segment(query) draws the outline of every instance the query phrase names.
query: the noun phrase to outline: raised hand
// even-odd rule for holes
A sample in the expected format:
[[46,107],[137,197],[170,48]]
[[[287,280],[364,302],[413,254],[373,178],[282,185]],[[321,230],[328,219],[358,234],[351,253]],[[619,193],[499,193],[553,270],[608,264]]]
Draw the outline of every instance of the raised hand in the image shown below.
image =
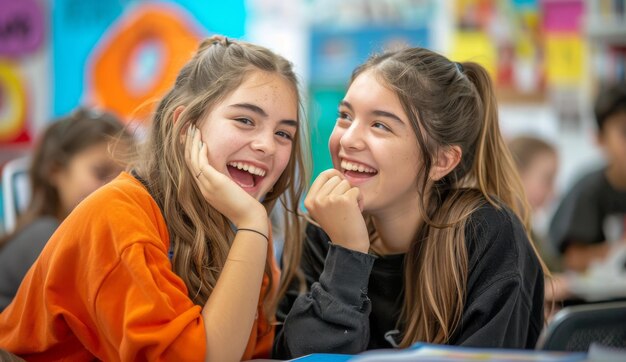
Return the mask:
[[238,228],[252,228],[267,235],[269,224],[266,210],[260,202],[250,195],[227,176],[221,173],[209,164],[207,146],[201,140],[200,131],[193,125],[188,128],[185,140],[185,160],[202,194],[207,202],[225,216]]
[[354,250],[367,253],[370,246],[368,231],[359,206],[360,191],[357,187],[352,187],[339,171],[332,169],[323,172],[316,178],[304,202],[306,207],[313,218],[329,236],[333,243]]

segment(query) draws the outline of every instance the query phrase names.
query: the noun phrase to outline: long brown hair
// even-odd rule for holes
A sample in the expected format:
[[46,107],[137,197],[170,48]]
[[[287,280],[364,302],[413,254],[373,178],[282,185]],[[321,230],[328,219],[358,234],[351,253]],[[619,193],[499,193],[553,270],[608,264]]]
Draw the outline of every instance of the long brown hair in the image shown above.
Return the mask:
[[[54,119],[39,138],[32,154],[28,174],[28,178],[30,182],[30,198],[27,208],[17,219],[16,226],[12,232],[0,239],[0,247],[35,220],[41,217],[48,216],[56,218],[60,223],[67,216],[61,201],[58,188],[52,181],[54,173],[67,168],[73,158],[89,147],[102,143],[109,143],[109,150],[113,159],[120,164],[120,169],[124,169],[125,164],[123,158],[116,156],[116,151],[123,147],[132,145],[132,137],[120,120],[114,114],[84,107],[80,107],[67,116]],[[111,178],[117,175],[106,175]]]
[[[228,219],[212,207],[205,201],[184,159],[184,148],[180,141],[181,136],[190,124],[196,124],[210,112],[214,106],[238,88],[252,71],[262,71],[280,75],[291,84],[299,102],[298,83],[290,62],[266,48],[240,41],[234,41],[221,36],[213,36],[203,41],[192,58],[180,71],[174,85],[161,100],[152,119],[151,134],[134,169],[146,182],[152,194],[163,211],[172,242],[174,254],[172,261],[174,271],[186,284],[190,298],[198,305],[205,305],[217,281],[225,262],[234,234]],[[279,296],[284,294],[285,287],[294,275],[301,251],[300,241],[301,228],[297,213],[299,203],[308,183],[308,154],[304,122],[299,108],[299,129],[294,138],[291,156],[288,165],[271,190],[264,198],[263,203],[269,214],[278,200],[285,208],[284,264],[281,279],[281,288],[275,298],[267,294],[264,302],[268,316],[273,316]],[[181,105],[185,107],[174,123],[174,110]],[[271,273],[267,264],[266,274]]]
[[[353,72],[352,81],[365,72],[372,71],[382,83],[397,94],[409,119],[422,155],[418,189],[421,195],[419,205],[425,224],[418,233],[405,258],[404,300],[399,323],[403,335],[400,345],[407,346],[416,341],[445,343],[449,341],[460,321],[463,312],[468,274],[468,257],[465,242],[465,229],[469,215],[488,202],[498,208],[505,204],[521,219],[528,233],[530,226],[529,208],[522,185],[509,152],[500,132],[496,100],[490,78],[483,67],[473,62],[455,63],[436,53],[422,48],[409,48],[373,56]],[[460,162],[448,175],[437,181],[427,179],[438,151],[452,145],[460,146],[462,154]]]

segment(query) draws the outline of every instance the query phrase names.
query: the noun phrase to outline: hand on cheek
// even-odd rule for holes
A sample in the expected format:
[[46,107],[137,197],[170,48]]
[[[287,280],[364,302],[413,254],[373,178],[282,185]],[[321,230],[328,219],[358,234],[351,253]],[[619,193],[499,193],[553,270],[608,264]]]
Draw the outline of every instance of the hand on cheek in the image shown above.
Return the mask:
[[238,228],[246,227],[261,231],[266,235],[268,230],[267,212],[262,205],[227,176],[221,173],[209,164],[207,147],[201,140],[200,131],[192,125],[187,132],[185,144],[185,159],[194,179],[206,201],[231,221]]
[[305,200],[305,205],[313,219],[317,222],[328,235],[333,243],[360,252],[367,253],[370,246],[368,231],[361,210],[359,189],[350,185],[340,172],[334,169],[330,169],[321,173],[314,182]]

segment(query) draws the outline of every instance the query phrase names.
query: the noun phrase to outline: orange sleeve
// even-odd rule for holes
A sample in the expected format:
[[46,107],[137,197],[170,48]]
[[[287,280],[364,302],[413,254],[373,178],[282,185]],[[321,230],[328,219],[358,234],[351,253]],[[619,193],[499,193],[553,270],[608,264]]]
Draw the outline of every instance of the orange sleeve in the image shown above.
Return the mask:
[[203,360],[205,356],[206,340],[203,320],[201,316],[201,307],[193,304],[186,294],[186,289],[181,279],[172,272],[167,256],[162,251],[150,244],[144,243],[135,243],[124,250],[118,263],[107,275],[97,293],[95,301],[95,319],[103,344],[104,354],[111,360],[147,360],[151,361],[166,360]]

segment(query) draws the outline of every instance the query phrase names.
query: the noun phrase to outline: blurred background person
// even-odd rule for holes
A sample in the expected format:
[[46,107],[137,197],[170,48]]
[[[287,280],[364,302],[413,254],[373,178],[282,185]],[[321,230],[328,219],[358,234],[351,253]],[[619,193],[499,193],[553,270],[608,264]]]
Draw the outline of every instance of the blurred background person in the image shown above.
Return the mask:
[[597,125],[597,141],[605,157],[605,164],[601,169],[590,172],[580,179],[566,194],[555,213],[550,225],[550,238],[563,256],[563,265],[565,269],[584,273],[594,261],[602,261],[608,256],[613,245],[624,245],[626,218],[626,83],[616,83],[600,90],[595,101],[594,112]]
[[0,311],[10,304],[24,276],[60,223],[84,198],[119,174],[125,167],[122,155],[130,151],[129,147],[132,143],[132,137],[125,129],[120,120],[111,114],[81,107],[70,115],[55,121],[47,127],[33,151],[29,170],[30,192],[30,201],[26,210],[18,217],[15,230],[0,238]]
[[511,139],[508,144],[522,181],[523,186],[531,208],[533,220],[533,228],[532,232],[533,240],[538,248],[544,260],[552,271],[560,270],[558,255],[552,246],[546,239],[546,230],[540,226],[545,225],[549,207],[554,198],[555,182],[559,167],[559,162],[557,150],[555,146],[539,137],[532,135],[520,135]]

